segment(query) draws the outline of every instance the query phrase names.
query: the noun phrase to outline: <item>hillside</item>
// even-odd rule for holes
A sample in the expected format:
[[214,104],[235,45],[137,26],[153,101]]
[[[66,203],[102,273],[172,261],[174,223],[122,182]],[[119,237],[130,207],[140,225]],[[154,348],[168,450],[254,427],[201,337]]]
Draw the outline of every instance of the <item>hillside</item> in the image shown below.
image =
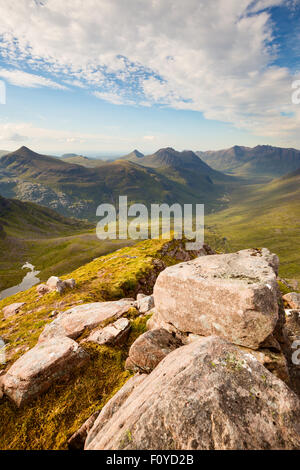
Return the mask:
[[265,246],[279,255],[281,261],[280,274],[284,279],[289,279],[294,286],[299,289],[300,285],[300,170],[275,180],[266,185],[250,185],[238,188],[232,193],[228,209],[206,216],[207,240],[219,248],[232,251],[250,246],[260,247]]
[[264,145],[251,148],[247,147],[237,146],[227,149],[218,151],[196,152],[198,156],[214,169],[230,174],[246,178],[258,178],[269,179],[276,178],[300,168],[300,151],[292,148],[281,148]]
[[64,216],[72,216],[91,220],[95,220],[96,209],[100,203],[116,203],[120,195],[126,194],[130,203],[138,202],[147,204],[164,202],[172,204],[176,202],[183,203],[206,203],[208,211],[218,206],[234,180],[212,169],[191,152],[180,153],[169,149],[159,151],[151,157],[140,157],[139,162],[145,159],[151,163],[151,167],[129,161],[124,159],[111,162],[105,162],[96,168],[88,168],[81,165],[70,163],[57,158],[38,154],[25,147],[3,157],[0,162],[0,192],[3,196],[37,203],[54,209]]
[[1,254],[0,265],[0,291],[17,284],[21,281],[25,274],[21,267],[27,261],[31,262],[40,272],[40,279],[46,279],[52,274],[63,274],[98,256],[118,248],[125,244],[125,242],[115,241],[102,242],[98,240],[92,225],[75,219],[68,219],[47,208],[31,203],[25,203],[20,201],[7,199],[0,196],[0,250]]

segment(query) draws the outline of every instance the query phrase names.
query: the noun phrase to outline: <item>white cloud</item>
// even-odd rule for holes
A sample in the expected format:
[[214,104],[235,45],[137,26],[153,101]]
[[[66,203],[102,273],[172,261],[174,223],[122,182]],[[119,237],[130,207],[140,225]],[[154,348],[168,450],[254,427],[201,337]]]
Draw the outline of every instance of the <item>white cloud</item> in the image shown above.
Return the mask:
[[50,79],[46,78],[42,76],[29,73],[16,69],[13,70],[9,69],[0,68],[0,77],[6,80],[10,83],[14,85],[22,87],[31,88],[48,87],[56,89],[66,89],[66,87],[59,84]]
[[98,98],[116,105],[123,105],[134,104],[134,102],[125,98],[125,97],[120,94],[112,92],[101,92],[97,91],[92,94]]
[[[276,49],[270,46],[274,25],[271,21],[267,8],[274,6],[295,4],[294,0],[190,0],[133,0],[126,2],[119,0],[45,0],[42,6],[32,0],[20,0],[12,3],[0,0],[0,32],[3,38],[0,50],[6,62],[21,65],[23,60],[36,71],[44,70],[58,79],[84,86],[88,85],[95,96],[118,105],[135,103],[148,106],[154,103],[170,106],[174,108],[201,111],[206,118],[232,123],[237,127],[262,135],[287,137],[296,135],[300,120],[299,111],[292,106],[290,89],[292,78],[288,69],[271,65],[276,55]],[[16,82],[32,84],[49,80],[55,88],[56,82],[37,75],[22,76],[16,74],[9,79]],[[294,117],[286,117],[281,114],[292,112]]]

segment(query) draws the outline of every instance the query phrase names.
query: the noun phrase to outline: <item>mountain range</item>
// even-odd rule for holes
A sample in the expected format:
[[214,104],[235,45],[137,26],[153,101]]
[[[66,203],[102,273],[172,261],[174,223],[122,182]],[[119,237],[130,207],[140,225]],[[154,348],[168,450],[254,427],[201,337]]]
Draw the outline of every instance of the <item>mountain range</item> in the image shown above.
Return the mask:
[[[177,152],[172,149],[162,149],[151,156],[145,157],[128,157],[119,160],[104,162],[98,167],[91,168],[54,157],[38,154],[25,147],[21,148],[2,157],[0,161],[0,194],[7,197],[30,201],[49,207],[56,210],[63,215],[94,220],[97,206],[103,202],[116,204],[120,195],[126,195],[131,203],[139,202],[149,205],[153,203],[206,203],[208,211],[217,207],[224,195],[228,190],[228,185],[235,182],[235,178],[223,174],[211,168],[192,152]],[[132,162],[131,158],[138,158],[140,163]]]
[[213,168],[219,171],[229,174],[246,178],[260,178],[269,179],[276,178],[296,170],[300,167],[300,151],[292,148],[282,148],[265,145],[260,145],[253,148],[240,146],[235,146],[225,150],[201,152],[195,152],[200,158]]

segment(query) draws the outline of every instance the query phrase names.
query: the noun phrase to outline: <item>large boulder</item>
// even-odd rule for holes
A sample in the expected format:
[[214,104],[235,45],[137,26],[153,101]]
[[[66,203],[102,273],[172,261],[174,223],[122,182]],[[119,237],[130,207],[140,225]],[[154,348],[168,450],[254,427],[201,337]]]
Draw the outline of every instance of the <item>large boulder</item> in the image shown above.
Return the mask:
[[282,381],[266,370],[252,354],[245,353],[239,348],[218,337],[208,337],[195,341],[172,352],[133,390],[121,406],[114,407],[115,397],[104,407],[87,437],[85,448],[89,450],[155,450],[260,449],[300,449],[300,400]]
[[3,378],[3,389],[4,393],[15,402],[18,407],[38,396],[45,391],[57,380],[68,375],[75,369],[82,366],[89,358],[88,354],[74,341],[68,338],[55,338],[43,343],[39,344],[29,351],[15,362]]
[[132,345],[129,351],[129,356],[126,361],[125,368],[131,370],[146,373],[150,373],[169,353],[182,345],[181,341],[164,329],[155,329],[147,332],[138,337],[136,341]]
[[153,321],[157,325],[161,322],[169,323],[178,330],[185,333],[192,333],[204,336],[215,334],[228,339],[233,343],[254,349],[258,349],[263,342],[273,333],[278,320],[278,290],[276,276],[278,265],[278,258],[265,249],[260,250],[246,250],[231,254],[204,256],[191,261],[170,267],[160,274],[154,288],[154,296],[156,311]]
[[18,303],[14,303],[8,306],[3,308],[3,314],[5,319],[7,319],[19,313],[21,309],[25,304],[24,302],[20,302]]
[[72,308],[57,316],[57,317],[53,322],[46,326],[39,339],[39,343],[50,338],[64,336],[74,339],[76,339],[80,336],[87,330],[91,330],[100,326],[105,326],[105,323],[115,320],[127,313],[134,303],[135,302],[131,300],[124,299],[117,301],[91,303],[82,305]]

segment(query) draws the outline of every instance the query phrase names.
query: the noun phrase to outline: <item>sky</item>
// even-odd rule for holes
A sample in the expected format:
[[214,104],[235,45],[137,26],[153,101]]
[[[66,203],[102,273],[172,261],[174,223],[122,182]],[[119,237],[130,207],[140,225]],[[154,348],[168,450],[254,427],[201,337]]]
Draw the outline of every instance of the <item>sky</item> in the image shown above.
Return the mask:
[[75,153],[93,156],[113,156],[128,153],[136,148],[145,153],[150,153],[162,147],[170,146],[177,149],[206,150],[227,148],[236,145],[254,146],[261,144],[300,148],[300,104],[292,103],[292,96],[300,85],[300,37],[300,0],[63,0],[19,0],[15,2],[0,0],[0,101],[6,101],[0,104],[0,149],[13,150],[25,145],[38,152],[51,154]]

